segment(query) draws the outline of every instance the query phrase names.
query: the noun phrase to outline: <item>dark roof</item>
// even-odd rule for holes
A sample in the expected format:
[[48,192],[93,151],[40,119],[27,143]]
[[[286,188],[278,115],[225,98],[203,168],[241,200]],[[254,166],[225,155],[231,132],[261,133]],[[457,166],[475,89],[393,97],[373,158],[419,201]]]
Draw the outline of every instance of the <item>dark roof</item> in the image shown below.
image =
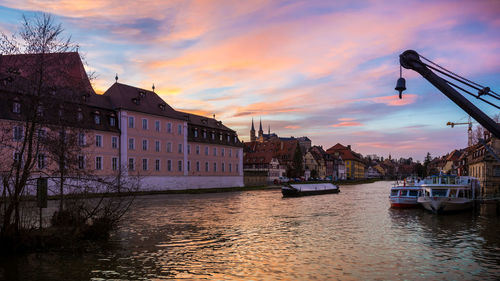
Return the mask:
[[43,78],[43,84],[47,87],[53,88],[57,91],[70,88],[73,89],[77,88],[78,91],[84,91],[91,94],[95,94],[81,60],[80,55],[76,52],[68,52],[66,53],[28,54],[6,55],[0,55],[0,73],[9,75],[15,80],[19,79],[25,85],[27,81],[37,81],[40,76]]
[[181,115],[183,118],[187,119],[189,124],[199,126],[210,128],[235,132],[235,131],[229,128],[222,124],[222,121],[219,121],[213,118],[208,118],[203,116],[177,111],[177,113]]
[[115,109],[122,109],[140,112],[148,114],[163,116],[178,119],[184,119],[182,115],[176,111],[170,106],[154,92],[147,90],[123,84],[119,83],[114,83],[104,94],[105,97],[109,97],[112,104]]

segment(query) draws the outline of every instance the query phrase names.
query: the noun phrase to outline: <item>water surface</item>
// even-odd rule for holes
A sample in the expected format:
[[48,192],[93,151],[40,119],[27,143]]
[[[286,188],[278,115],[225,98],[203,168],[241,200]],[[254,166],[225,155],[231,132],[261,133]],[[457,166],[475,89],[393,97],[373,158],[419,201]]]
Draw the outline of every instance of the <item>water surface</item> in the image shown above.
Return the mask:
[[280,190],[272,190],[190,195],[159,195],[138,197],[132,209],[112,238],[101,250],[77,254],[34,254],[2,261],[0,276],[21,280],[102,280],[110,279],[133,280],[192,279],[221,280],[381,280],[393,279],[432,280],[495,280],[500,276],[500,222],[498,216],[482,216],[471,212],[442,216],[436,216],[422,209],[410,210],[390,209],[388,199],[391,182],[376,183],[341,187],[341,193],[297,198],[282,198]]

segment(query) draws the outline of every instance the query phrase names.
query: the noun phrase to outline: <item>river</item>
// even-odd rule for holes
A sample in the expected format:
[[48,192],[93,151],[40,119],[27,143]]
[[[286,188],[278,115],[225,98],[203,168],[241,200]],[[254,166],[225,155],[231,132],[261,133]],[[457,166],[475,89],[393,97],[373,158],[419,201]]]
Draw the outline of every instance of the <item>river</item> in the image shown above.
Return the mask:
[[391,182],[378,182],[370,184],[342,186],[341,193],[297,198],[282,198],[280,190],[268,190],[188,195],[159,195],[138,197],[130,211],[108,243],[98,251],[74,254],[42,253],[26,255],[1,260],[0,277],[12,280],[161,280],[165,279],[210,280],[420,280],[497,280],[500,276],[500,219],[496,216],[484,216],[470,212],[448,215],[436,216],[422,209],[402,210],[389,208],[388,196]]

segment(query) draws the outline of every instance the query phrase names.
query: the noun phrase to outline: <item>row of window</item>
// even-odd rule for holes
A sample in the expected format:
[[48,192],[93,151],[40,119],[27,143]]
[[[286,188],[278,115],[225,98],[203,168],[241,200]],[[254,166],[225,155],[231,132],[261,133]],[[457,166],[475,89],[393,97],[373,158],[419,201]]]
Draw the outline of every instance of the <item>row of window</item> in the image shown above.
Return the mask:
[[[134,128],[136,127],[135,122],[135,117],[129,115],[128,120],[128,128]],[[149,130],[149,120],[145,118],[142,118],[142,129],[147,130]],[[155,131],[160,132],[161,130],[161,123],[159,120],[155,120],[154,123],[154,127]],[[172,123],[168,122],[167,124],[166,122],[166,131],[167,133],[171,133],[173,132],[173,128]],[[182,136],[183,132],[183,127],[180,123],[177,126],[177,134]]]
[[[191,130],[193,130],[193,134],[194,138],[198,138],[199,137],[198,128],[195,128]],[[205,129],[202,130],[202,135],[203,139],[207,139],[207,130]],[[214,140],[216,139],[216,133],[217,132],[213,131],[211,132],[210,133],[211,139]],[[223,133],[217,133],[219,141],[223,141]],[[226,134],[226,141],[229,143],[231,140],[231,136],[230,134]],[[236,143],[237,143],[238,140],[236,135],[233,135],[233,142]]]
[[[211,172],[209,171],[218,172],[218,162],[212,162],[212,170],[210,170],[210,166],[207,160],[204,164],[204,172]],[[220,172],[233,172],[233,167],[232,163],[228,163],[226,167],[226,163],[222,162],[220,165]],[[135,158],[128,158],[128,170],[132,171],[136,170],[136,163]],[[171,160],[167,160],[166,165],[166,171],[174,171],[174,162]],[[144,158],[142,161],[142,170],[147,171],[149,170],[149,159]],[[161,163],[160,159],[155,159],[154,164],[154,171],[161,171]],[[199,161],[196,161],[193,170],[197,172],[203,171],[201,166],[203,164]],[[177,163],[177,168],[176,166],[178,172],[182,172],[184,169],[182,160],[178,160]],[[188,172],[192,170],[191,161],[187,161],[187,168],[186,166]],[[238,171],[239,167],[236,163],[235,172]]]

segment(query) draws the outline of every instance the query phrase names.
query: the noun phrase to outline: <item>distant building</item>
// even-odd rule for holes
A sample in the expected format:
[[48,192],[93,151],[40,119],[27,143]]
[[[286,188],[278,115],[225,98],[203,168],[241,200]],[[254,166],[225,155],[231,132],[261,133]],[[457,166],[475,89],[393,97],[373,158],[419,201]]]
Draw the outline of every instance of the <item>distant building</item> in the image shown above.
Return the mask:
[[[483,144],[477,144],[470,147],[468,158],[468,174],[479,179],[481,186],[481,195],[487,197],[498,197],[500,194],[500,164]],[[488,131],[485,134],[485,144],[500,158],[500,140],[497,138],[490,135]]]
[[302,153],[305,154],[311,147],[311,140],[306,136],[296,138],[292,136],[290,137],[280,137],[275,133],[271,133],[270,126],[268,126],[268,133],[264,134],[261,119],[259,122],[259,129],[256,136],[256,133],[253,118],[252,119],[250,134],[250,142],[257,142],[274,141],[278,140],[282,141],[286,141],[297,140],[301,148]]
[[338,143],[325,151],[332,156],[341,156],[341,157],[345,164],[346,174],[347,179],[360,179],[365,178],[365,164],[360,154],[357,153],[351,150],[351,145],[344,146]]
[[271,140],[264,142],[259,142],[257,141],[244,143],[244,149],[243,162],[244,170],[249,171],[258,168],[268,169],[266,165],[271,165],[271,160],[275,159],[279,162],[280,168],[287,172],[293,165],[293,157],[298,143],[296,140],[290,141]]

